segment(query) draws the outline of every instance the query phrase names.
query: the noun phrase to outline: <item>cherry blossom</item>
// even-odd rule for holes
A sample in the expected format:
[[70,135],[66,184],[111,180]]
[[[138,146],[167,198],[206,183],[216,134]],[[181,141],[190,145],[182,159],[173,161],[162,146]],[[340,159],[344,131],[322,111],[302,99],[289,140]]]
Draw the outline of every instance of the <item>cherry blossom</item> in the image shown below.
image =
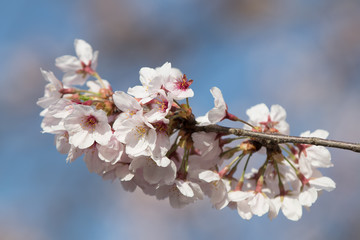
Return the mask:
[[115,131],[114,133],[118,140],[126,145],[126,153],[130,155],[135,157],[143,155],[146,156],[150,156],[152,151],[155,147],[156,139],[156,133],[155,129],[145,118],[141,113],[139,113],[134,115],[130,118],[125,120],[119,119],[116,120],[113,126]]
[[[56,59],[56,64],[64,73],[62,81],[58,80],[52,72],[40,70],[47,83],[44,94],[36,103],[43,109],[39,115],[44,118],[41,123],[42,132],[54,134],[56,149],[62,154],[67,154],[66,162],[70,163],[84,155],[83,159],[89,171],[98,174],[105,180],[118,181],[125,190],[131,192],[138,188],[145,194],[155,197],[160,200],[168,198],[171,206],[175,208],[181,208],[202,199],[207,195],[213,207],[219,210],[228,207],[236,210],[241,218],[248,220],[255,216],[264,216],[267,212],[270,219],[277,217],[280,211],[290,220],[295,221],[301,219],[303,206],[307,208],[313,205],[323,190],[332,191],[336,186],[335,182],[328,177],[323,176],[319,169],[333,167],[330,153],[325,147],[306,144],[284,144],[236,133],[238,131],[269,136],[289,135],[289,125],[286,121],[286,110],[279,105],[273,105],[269,108],[264,104],[256,105],[245,111],[249,118],[247,122],[230,113],[221,90],[214,86],[210,91],[214,100],[214,107],[203,116],[195,118],[188,98],[195,96],[190,86],[194,81],[168,62],[157,68],[142,67],[139,72],[141,85],[130,87],[127,92],[113,90],[110,82],[102,79],[96,71],[98,52],[93,52],[92,48],[85,40],[75,39],[76,56],[63,56]],[[252,130],[231,129],[227,132],[215,131],[211,125],[219,123],[225,119],[245,123],[245,129]],[[301,137],[326,139],[329,133],[324,130],[302,132]],[[256,159],[257,168],[247,169],[248,164],[258,152],[261,152]],[[87,80],[89,76],[95,77],[95,80]],[[72,85],[83,85],[80,89]]]
[[214,98],[214,108],[207,112],[205,116],[198,117],[196,120],[201,125],[206,125],[213,124],[217,123],[221,121],[226,117],[227,113],[227,106],[223,98],[223,96],[219,88],[215,87],[212,87],[210,91]]
[[189,181],[179,180],[175,180],[175,182],[171,185],[166,185],[161,187],[157,189],[156,195],[157,199],[163,199],[167,197],[169,198],[170,205],[174,208],[181,208],[187,205],[188,204],[195,202],[195,201],[203,199],[203,193],[199,185],[196,183]]
[[64,84],[69,86],[72,85],[83,85],[87,79],[89,75],[94,75],[97,64],[98,53],[97,51],[93,52],[92,47],[88,43],[83,40],[79,39],[75,39],[74,44],[77,57],[68,55],[65,55],[56,59],[55,65],[62,70],[65,74],[63,78]]
[[[254,126],[260,126],[264,132],[278,132],[282,134],[289,135],[289,124],[285,121],[286,117],[286,112],[284,108],[279,105],[272,105],[270,110],[266,105],[262,103],[254,106],[246,111],[249,118],[248,123]],[[252,129],[247,125],[243,127],[246,129]]]
[[140,81],[142,84],[142,86],[137,86],[128,89],[128,93],[136,98],[140,98],[142,103],[145,103],[151,100],[157,96],[158,92],[161,88],[166,80],[170,77],[171,69],[171,63],[167,62],[161,66],[155,69],[146,67],[140,68]]
[[65,128],[68,132],[69,136],[69,143],[81,149],[84,149],[89,147],[96,142],[102,145],[106,145],[110,140],[112,134],[110,125],[108,124],[108,120],[104,111],[100,110],[95,110],[89,106],[80,105],[76,105],[73,112],[65,118],[64,123]]
[[172,68],[170,71],[170,76],[164,85],[166,89],[166,90],[170,92],[172,97],[176,100],[182,100],[186,98],[189,98],[194,96],[194,94],[193,90],[189,88],[193,81],[194,80],[189,80],[186,75],[181,73],[179,69]]
[[202,188],[205,194],[209,196],[213,205],[216,209],[221,209],[227,206],[228,202],[228,193],[230,190],[230,183],[228,180],[220,178],[219,174],[208,170],[206,170],[199,173],[199,179],[212,184],[202,184]]
[[63,85],[55,76],[52,72],[45,71],[41,69],[41,72],[45,80],[49,82],[45,87],[45,91],[44,96],[37,101],[37,103],[40,107],[45,108],[46,108],[60,100],[62,94],[59,90],[63,89]]

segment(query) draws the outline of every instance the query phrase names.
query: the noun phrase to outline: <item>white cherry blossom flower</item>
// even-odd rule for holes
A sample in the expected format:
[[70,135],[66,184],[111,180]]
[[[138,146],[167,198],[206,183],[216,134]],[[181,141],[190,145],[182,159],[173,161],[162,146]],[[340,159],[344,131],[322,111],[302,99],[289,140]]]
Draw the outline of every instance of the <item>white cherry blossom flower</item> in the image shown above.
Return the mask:
[[194,150],[198,153],[190,156],[188,161],[189,165],[189,169],[210,169],[216,165],[221,165],[223,160],[219,157],[222,151],[220,147],[219,139],[216,138],[218,134],[214,133],[196,132],[191,135],[194,145]]
[[126,93],[122,91],[116,91],[113,95],[114,104],[115,104],[118,109],[122,111],[122,113],[118,116],[117,120],[117,124],[118,124],[122,121],[130,118],[139,111],[143,112],[143,109],[139,102],[133,97]]
[[188,79],[185,74],[182,74],[180,70],[173,67],[170,71],[170,77],[167,78],[167,80],[164,85],[167,91],[169,91],[171,96],[176,100],[182,100],[186,98],[189,98],[194,96],[194,94],[193,90],[189,88],[193,81]]
[[68,154],[67,159],[66,157],[66,162],[72,162],[74,161],[83,154],[83,150],[75,147],[69,143],[69,136],[67,132],[65,130],[64,132],[55,136],[55,141],[56,147],[59,152],[63,154]]
[[290,194],[290,195],[286,194],[285,196],[277,196],[276,198],[272,199],[271,200],[273,204],[275,207],[276,214],[272,214],[274,215],[269,214],[269,217],[272,218],[276,216],[280,209],[281,209],[284,216],[290,220],[294,221],[298,221],[301,218],[302,214],[302,205],[301,205],[297,195]]
[[[300,171],[307,177],[310,177],[312,174],[312,169],[321,167],[322,168],[328,168],[334,166],[331,162],[331,156],[329,150],[322,146],[309,145],[305,144],[297,144],[298,154],[298,159]],[[309,131],[304,132],[299,136],[304,137],[316,137],[326,139],[329,133],[324,130],[317,130],[312,133]]]
[[251,219],[253,215],[250,207],[248,201],[249,203],[249,199],[252,195],[252,192],[248,191],[232,191],[228,193],[228,198],[229,202],[234,203],[236,203],[237,209],[239,216],[246,220],[247,220]]
[[204,125],[215,124],[221,121],[226,117],[228,108],[223,98],[223,96],[220,89],[216,87],[212,87],[210,91],[214,98],[214,108],[207,112],[205,116],[198,117],[196,120],[199,124],[200,125]]
[[136,157],[138,158],[134,158],[130,164],[129,169],[135,173],[138,169],[142,169],[142,173],[144,178],[148,183],[153,184],[159,184],[164,185],[164,184],[168,185],[173,183],[175,179],[176,175],[176,170],[177,170],[175,165],[172,161],[168,161],[171,162],[165,167],[161,167],[156,164],[154,160],[153,160],[149,157]]
[[199,179],[207,183],[206,184],[202,183],[200,185],[205,194],[209,196],[214,207],[219,210],[227,206],[229,202],[227,194],[230,190],[230,183],[228,180],[220,178],[219,174],[209,170],[206,170],[199,173]]
[[41,72],[45,80],[49,82],[45,87],[45,89],[44,96],[37,101],[37,105],[38,105],[43,108],[47,108],[51,105],[55,103],[61,99],[62,93],[60,93],[60,91],[63,87],[63,85],[55,76],[52,72],[45,71],[41,69]]
[[[262,103],[254,106],[247,110],[246,113],[249,117],[248,123],[254,126],[260,126],[263,131],[277,131],[282,134],[289,135],[289,125],[286,121],[286,112],[284,108],[279,105],[272,105],[270,110],[266,105]],[[249,130],[252,128],[245,124],[244,128]]]
[[163,199],[169,196],[169,200],[170,204],[173,208],[181,208],[187,205],[188,204],[195,202],[195,201],[203,199],[203,193],[200,187],[197,183],[187,180],[176,179],[174,183],[171,185],[166,185],[159,187],[156,191],[156,195],[157,199]]
[[95,110],[89,106],[80,105],[76,105],[73,112],[69,116],[65,118],[64,123],[65,128],[68,132],[69,136],[69,143],[81,149],[88,148],[96,142],[102,145],[107,145],[110,140],[112,134],[110,125],[108,124],[108,120],[105,112],[101,110]]
[[104,145],[97,145],[99,156],[100,159],[106,162],[113,164],[115,164],[120,161],[121,158],[125,148],[123,144],[119,142],[115,136],[113,135],[112,135],[108,144]]
[[161,121],[168,123],[168,119],[165,118],[169,112],[171,108],[173,103],[173,99],[167,96],[164,90],[160,89],[157,96],[147,103],[147,106],[149,106],[151,110],[145,114],[145,116],[148,120],[150,123]]
[[170,77],[171,69],[171,64],[167,62],[161,66],[155,69],[146,67],[141,68],[139,74],[140,72],[140,80],[142,84],[141,86],[136,86],[132,88],[129,88],[127,92],[131,95],[137,98],[141,99],[141,103],[145,103],[151,100],[157,96],[158,92],[161,88],[166,80]]
[[248,204],[249,204],[251,211],[254,215],[261,216],[268,212],[270,210],[270,206],[272,203],[265,193],[261,192],[257,192],[253,191],[251,196],[249,198]]
[[134,176],[134,174],[133,172],[129,170],[129,165],[130,164],[126,163],[119,162],[115,164],[108,167],[103,174],[103,179],[108,180],[110,180],[115,181],[113,180],[118,179],[122,182],[127,182],[132,180]]
[[[54,117],[50,114],[48,114],[48,111],[46,111],[45,115],[41,123],[42,132],[45,133],[58,134],[62,134],[65,130],[63,119]],[[49,109],[45,109],[47,110]]]
[[62,154],[68,154],[70,150],[71,146],[69,143],[69,136],[67,132],[65,131],[62,132],[62,133],[55,135],[55,144],[58,151]]
[[114,133],[118,140],[126,145],[126,153],[134,157],[142,156],[150,156],[155,147],[156,139],[156,132],[154,127],[145,119],[143,115],[140,112],[125,120],[116,120],[113,125],[115,131]]
[[318,192],[323,190],[330,191],[335,190],[336,186],[335,182],[331,179],[327,177],[322,176],[322,175],[318,170],[314,169],[313,169],[312,173],[313,173],[311,177],[309,178],[305,178],[305,176],[302,176],[301,181],[295,182],[293,188],[298,191],[300,192],[299,197],[299,201],[301,205],[309,207],[315,202],[318,196]]
[[75,39],[74,44],[77,57],[68,55],[63,56],[56,59],[55,65],[62,70],[65,74],[63,78],[64,85],[83,85],[87,79],[89,75],[95,74],[95,70],[97,65],[98,51],[93,52],[92,47],[88,43],[83,40],[79,39]]
[[167,125],[163,122],[160,121],[152,124],[155,127],[156,131],[156,138],[155,147],[151,153],[151,158],[155,161],[158,166],[162,167],[166,167],[170,164],[170,160],[166,155],[170,148],[170,139],[167,133]]
[[84,152],[85,154],[83,159],[90,173],[94,172],[95,173],[102,176],[102,175],[106,170],[107,167],[105,162],[100,159],[98,155],[98,149],[96,148],[96,144],[93,145],[85,149]]

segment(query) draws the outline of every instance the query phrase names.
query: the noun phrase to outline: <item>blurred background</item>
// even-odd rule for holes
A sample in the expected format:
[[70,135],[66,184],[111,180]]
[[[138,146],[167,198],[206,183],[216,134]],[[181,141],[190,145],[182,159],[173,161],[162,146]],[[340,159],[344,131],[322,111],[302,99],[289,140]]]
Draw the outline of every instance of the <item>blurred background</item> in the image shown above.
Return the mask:
[[327,129],[332,139],[360,142],[359,118],[360,114],[360,2],[356,0],[315,0],[311,1],[295,0],[183,0],[179,1],[167,0],[81,0],[76,1],[16,0],[6,2],[0,9],[0,110],[0,239],[26,239],[30,240],[55,239],[240,239],[286,239],[360,239],[360,173],[360,155],[348,151],[331,149],[334,168],[321,171],[337,183],[337,189],[323,194],[308,212],[304,209],[302,220],[293,223],[280,214],[272,222],[265,216],[247,221],[241,219],[236,212],[229,209],[214,211],[207,199],[179,210],[171,209],[167,201],[157,201],[139,191],[132,193],[125,192],[118,182],[103,181],[98,175],[90,174],[81,158],[69,165],[65,161],[66,157],[55,150],[53,135],[41,134],[40,108],[36,104],[37,99],[43,96],[45,82],[40,73],[40,68],[54,72],[60,80],[63,74],[54,66],[55,58],[66,54],[74,55],[73,42],[75,38],[84,39],[100,52],[97,70],[103,78],[109,80],[115,90],[124,90],[139,83],[138,69],[145,66],[156,67],[168,61],[188,75],[194,82],[192,86],[196,96],[189,101],[198,117],[213,107],[213,98],[208,90],[215,85],[220,88],[231,112],[246,120],[245,109],[262,102],[268,105],[281,104],[287,111],[292,135],[298,135],[306,130]]

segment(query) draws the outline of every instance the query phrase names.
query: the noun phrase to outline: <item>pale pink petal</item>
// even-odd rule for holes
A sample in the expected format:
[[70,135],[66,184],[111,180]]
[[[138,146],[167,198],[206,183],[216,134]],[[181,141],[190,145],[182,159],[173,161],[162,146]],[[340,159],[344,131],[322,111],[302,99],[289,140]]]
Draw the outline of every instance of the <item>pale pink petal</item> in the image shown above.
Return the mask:
[[220,178],[219,174],[209,170],[205,170],[207,171],[204,171],[200,173],[199,174],[199,179],[200,179],[204,181],[209,183],[213,181],[217,181],[221,179]]
[[129,165],[125,164],[121,164],[116,168],[115,172],[116,178],[117,176],[120,180],[121,181],[129,181],[134,178],[134,174],[130,172],[129,167]]
[[316,200],[318,196],[318,194],[315,188],[307,188],[309,189],[305,190],[299,194],[299,203],[304,206],[310,207]]
[[251,219],[253,215],[250,207],[247,201],[241,201],[237,203],[237,209],[238,213],[240,216],[241,217],[246,220],[250,220]]
[[96,142],[102,145],[107,145],[111,139],[112,133],[110,125],[106,122],[103,122],[99,120],[98,124],[96,124],[95,131],[93,132],[93,136]]
[[281,208],[284,215],[285,216],[290,220],[294,221],[298,221],[301,218],[302,214],[302,207],[298,199],[290,197],[284,197],[283,203]]
[[98,156],[97,149],[94,147],[91,148],[86,150],[85,153],[84,158],[83,158],[88,168],[89,172],[94,172],[100,175],[102,175],[103,174],[105,169],[104,162],[99,159]]
[[[249,117],[249,122],[252,124],[258,125],[259,121],[260,122],[266,121],[269,114],[269,110],[267,106],[263,103],[256,105],[247,110],[246,113]],[[246,128],[250,128],[246,125],[245,126]]]
[[183,195],[189,197],[193,197],[194,195],[193,189],[189,186],[188,182],[180,181],[182,180],[179,180],[175,181],[176,186]]
[[120,91],[116,91],[113,95],[113,99],[116,106],[122,111],[126,111],[131,110],[129,111],[136,110],[141,110],[142,108],[138,101],[133,97],[124,92]]
[[60,69],[65,72],[71,71],[74,72],[82,68],[81,64],[78,58],[74,56],[66,55],[56,58],[55,63],[56,66]]
[[325,168],[332,167],[333,165],[331,162],[331,155],[329,151],[329,150],[322,146],[312,146],[306,149],[307,157],[311,163],[311,165],[317,168],[321,167]]
[[322,190],[331,191],[335,189],[336,187],[336,186],[335,182],[331,179],[327,177],[321,177],[313,179],[312,179],[309,181],[310,185],[316,189],[317,190]]
[[258,216],[262,216],[263,215],[269,211],[269,206],[268,199],[264,197],[265,196],[261,193],[257,193],[254,197],[253,199],[249,200],[249,205],[251,209],[252,213]]
[[248,198],[254,194],[252,192],[236,191],[232,191],[228,193],[228,197],[229,201],[238,202],[242,201]]
[[83,85],[85,83],[86,79],[87,78],[83,78],[82,75],[78,74],[75,72],[70,71],[65,73],[62,80],[64,84],[64,85],[68,86],[75,85]]
[[286,113],[285,109],[281,106],[277,104],[276,105],[272,105],[270,111],[270,116],[273,121],[284,121],[286,118]]
[[83,40],[79,39],[75,39],[74,44],[76,53],[79,58],[79,60],[85,63],[85,64],[89,64],[89,63],[93,58],[93,52],[92,48],[88,43]]

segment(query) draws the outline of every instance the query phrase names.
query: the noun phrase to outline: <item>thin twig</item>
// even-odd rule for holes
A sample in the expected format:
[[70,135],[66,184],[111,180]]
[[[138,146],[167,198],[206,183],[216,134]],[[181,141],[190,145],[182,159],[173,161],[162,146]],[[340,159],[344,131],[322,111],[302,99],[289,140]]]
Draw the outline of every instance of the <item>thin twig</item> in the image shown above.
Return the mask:
[[237,128],[232,128],[216,125],[209,125],[207,126],[194,126],[193,131],[215,132],[225,134],[231,134],[239,136],[244,136],[252,138],[259,142],[264,146],[284,143],[307,144],[329,147],[344,149],[349,150],[356,152],[360,152],[360,143],[353,143],[340,141],[330,140],[320,138],[312,137],[301,137],[291,136],[279,134],[273,134],[261,133],[243,129]]

